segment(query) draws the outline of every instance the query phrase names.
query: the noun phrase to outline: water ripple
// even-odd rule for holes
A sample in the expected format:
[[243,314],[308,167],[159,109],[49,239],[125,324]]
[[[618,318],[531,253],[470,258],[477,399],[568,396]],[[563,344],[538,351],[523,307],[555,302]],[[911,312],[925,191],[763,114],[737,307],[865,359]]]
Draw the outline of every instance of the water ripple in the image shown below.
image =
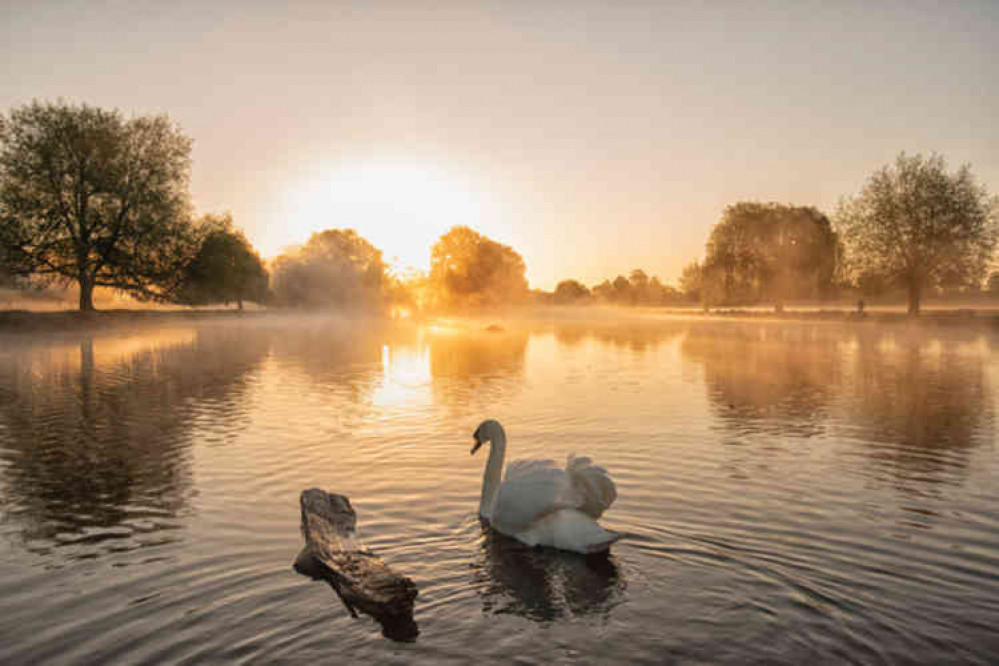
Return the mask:
[[[576,322],[512,323],[500,334],[455,322],[440,329],[277,321],[23,341],[0,349],[0,663],[314,663],[318,661],[437,663],[497,662],[540,663],[840,663],[994,663],[999,655],[999,509],[992,344],[918,331],[783,323],[644,320],[633,325]],[[507,423],[514,456],[561,458],[570,451],[585,453],[612,471],[620,497],[602,521],[624,535],[604,560],[529,548],[483,529],[476,515],[484,459],[468,455],[472,428],[487,415]],[[313,485],[348,494],[358,513],[360,538],[420,588],[415,609],[421,637],[413,644],[391,644],[370,619],[351,619],[328,587],[295,575],[290,565],[300,546],[298,492]]]

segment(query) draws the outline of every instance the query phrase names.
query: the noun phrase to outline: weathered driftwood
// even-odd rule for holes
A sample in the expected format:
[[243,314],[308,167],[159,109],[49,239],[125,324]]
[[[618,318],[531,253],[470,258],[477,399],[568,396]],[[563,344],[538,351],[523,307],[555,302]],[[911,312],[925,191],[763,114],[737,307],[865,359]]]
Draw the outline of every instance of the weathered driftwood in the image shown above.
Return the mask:
[[418,632],[413,616],[413,604],[418,589],[409,578],[396,573],[377,556],[361,543],[356,534],[356,514],[346,496],[312,488],[302,492],[300,500],[301,508],[301,529],[306,544],[293,565],[297,572],[312,578],[326,580],[334,589],[352,616],[357,617],[356,609],[376,619],[382,625],[384,636],[398,640],[412,640]]

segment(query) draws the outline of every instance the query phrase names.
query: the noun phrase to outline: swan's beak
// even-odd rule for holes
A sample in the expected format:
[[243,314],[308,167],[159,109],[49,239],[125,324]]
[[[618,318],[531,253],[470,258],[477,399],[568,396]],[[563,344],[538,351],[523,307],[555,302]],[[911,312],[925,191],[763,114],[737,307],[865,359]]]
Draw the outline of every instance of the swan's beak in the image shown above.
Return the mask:
[[479,448],[481,447],[482,443],[482,442],[477,439],[475,439],[475,441],[472,448],[471,447],[470,455],[474,455]]

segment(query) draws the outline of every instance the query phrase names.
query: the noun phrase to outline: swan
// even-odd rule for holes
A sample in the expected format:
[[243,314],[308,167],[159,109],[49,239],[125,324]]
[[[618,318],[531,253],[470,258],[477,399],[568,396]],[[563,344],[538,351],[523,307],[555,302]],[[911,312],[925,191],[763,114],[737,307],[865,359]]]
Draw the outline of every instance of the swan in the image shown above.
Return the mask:
[[511,461],[507,467],[505,477],[501,479],[506,446],[506,433],[498,421],[490,418],[480,424],[473,434],[472,456],[485,443],[492,445],[484,474],[479,514],[494,529],[531,546],[545,546],[586,554],[606,551],[621,535],[601,527],[596,521],[617,497],[615,485],[605,469],[591,464],[591,458],[568,455],[565,469],[560,469],[553,460],[521,459]]

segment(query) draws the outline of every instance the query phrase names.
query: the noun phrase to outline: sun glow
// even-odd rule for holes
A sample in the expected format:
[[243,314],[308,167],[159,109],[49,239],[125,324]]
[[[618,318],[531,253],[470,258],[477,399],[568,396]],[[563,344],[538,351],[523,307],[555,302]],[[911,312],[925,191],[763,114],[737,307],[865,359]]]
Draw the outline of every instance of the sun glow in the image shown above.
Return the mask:
[[302,179],[289,191],[283,217],[290,223],[283,232],[288,237],[281,245],[304,243],[313,232],[331,228],[352,228],[382,251],[386,262],[400,272],[409,269],[428,270],[431,245],[453,225],[464,224],[478,228],[498,219],[498,205],[470,175],[452,173],[435,165],[371,161],[318,170],[314,175]]

